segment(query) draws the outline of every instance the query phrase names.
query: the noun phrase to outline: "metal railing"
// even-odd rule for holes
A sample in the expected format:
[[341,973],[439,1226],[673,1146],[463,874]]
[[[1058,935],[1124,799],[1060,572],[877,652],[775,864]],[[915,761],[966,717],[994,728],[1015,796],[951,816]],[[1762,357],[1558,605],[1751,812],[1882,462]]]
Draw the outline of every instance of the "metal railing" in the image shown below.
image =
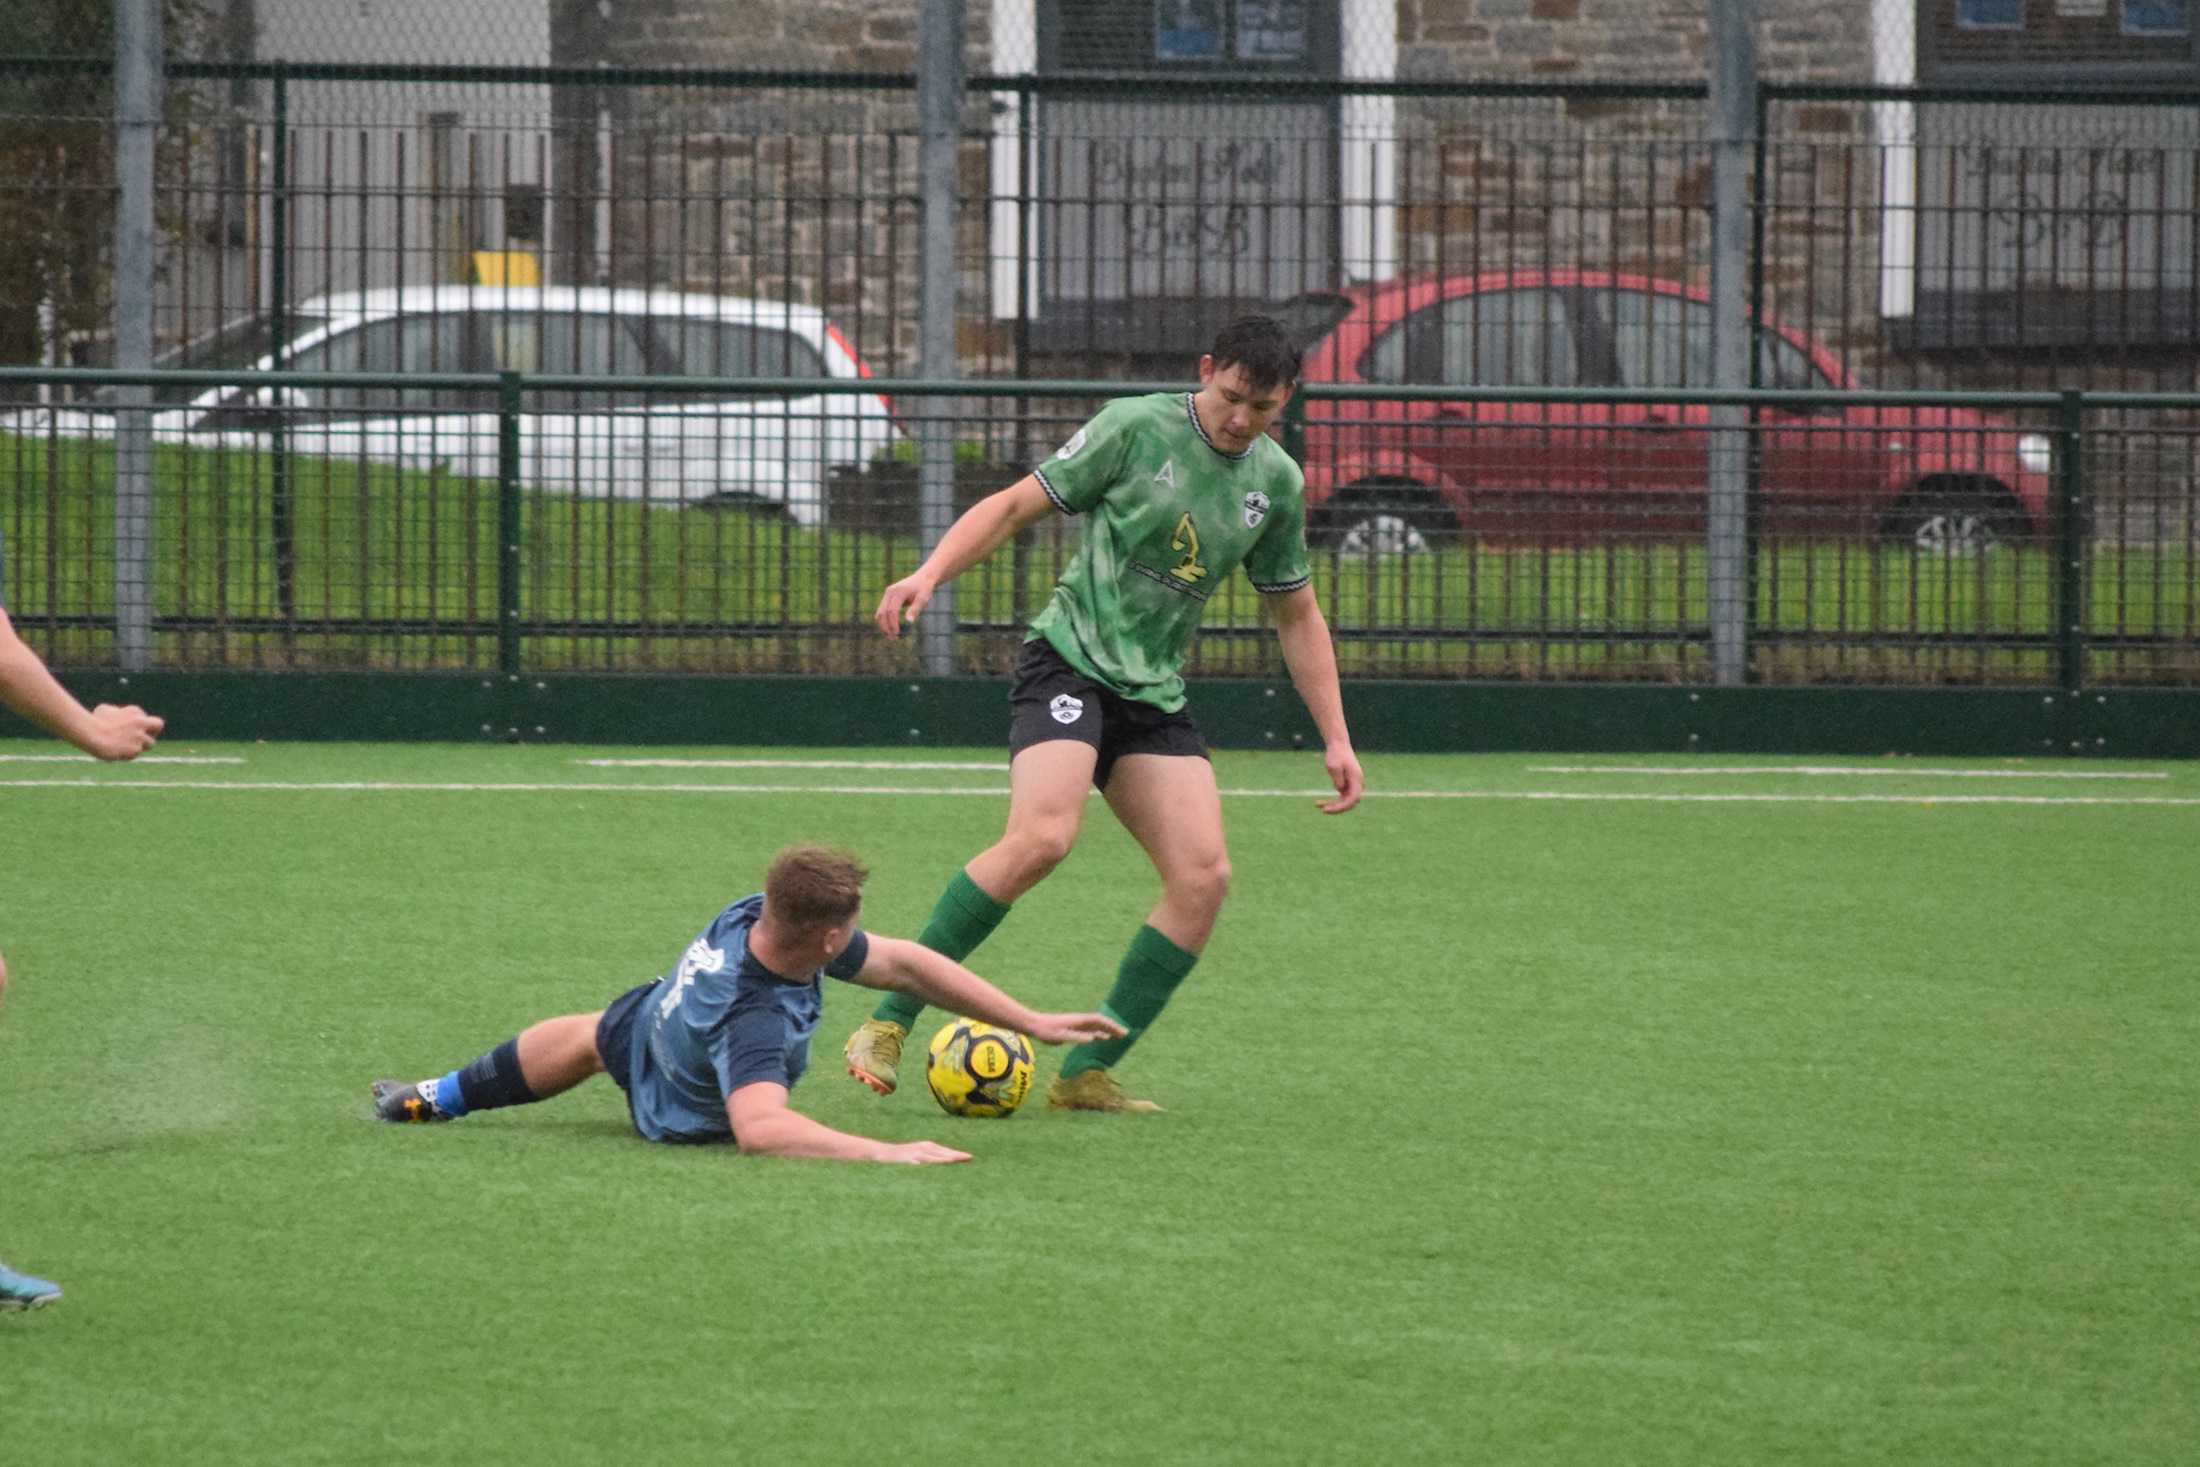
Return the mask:
[[[156,187],[167,246],[157,298],[164,347],[257,319],[274,342],[285,314],[330,293],[465,282],[480,255],[526,254],[549,285],[615,284],[818,305],[879,372],[914,372],[922,201],[910,74],[176,61]],[[1177,371],[1231,311],[1298,293],[1407,278],[1584,271],[1703,283],[1711,258],[1710,139],[1703,83],[994,76],[968,79],[958,220],[962,358],[973,375],[1138,376]],[[1888,387],[2144,387],[2183,392],[2200,384],[2200,94],[2180,89],[1896,87],[1767,83],[1757,89],[1749,268],[1753,314],[1796,326],[1836,355],[1852,383]],[[0,204],[79,256],[100,249],[113,186],[103,117],[0,119],[0,134],[23,128],[19,176],[0,176]],[[19,315],[48,307],[53,362],[101,360],[99,282],[58,267],[15,284]],[[0,57],[0,77],[99,77],[106,61]]]
[[[1179,383],[583,376],[558,374],[153,372],[6,368],[0,389],[46,396],[0,415],[0,505],[9,609],[22,633],[61,666],[113,665],[123,608],[144,605],[155,666],[910,672],[917,653],[870,628],[878,590],[918,561],[916,439],[929,424],[954,439],[958,506],[1022,477],[1108,397]],[[1347,676],[1708,682],[1715,621],[1705,491],[1709,408],[1725,403],[1747,413],[1751,487],[1736,633],[1753,681],[2080,687],[2200,684],[2200,394],[1598,390],[1309,383],[1279,430],[1307,475],[1313,570]],[[1006,547],[955,586],[953,667],[1000,673],[1075,549],[1075,524],[1055,517]],[[151,582],[133,597],[116,584],[116,404],[97,395],[150,385]],[[1236,578],[1209,591],[1194,673],[1268,676],[1280,668],[1256,593]]]

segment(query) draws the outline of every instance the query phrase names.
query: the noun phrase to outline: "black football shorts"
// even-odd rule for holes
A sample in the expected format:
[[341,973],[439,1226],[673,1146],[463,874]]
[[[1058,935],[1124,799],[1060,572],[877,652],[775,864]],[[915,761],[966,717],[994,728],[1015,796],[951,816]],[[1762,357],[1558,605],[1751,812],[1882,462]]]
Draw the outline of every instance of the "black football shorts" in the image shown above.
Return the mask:
[[1089,744],[1099,752],[1093,780],[1096,787],[1105,789],[1116,760],[1128,753],[1207,758],[1207,742],[1187,709],[1165,712],[1148,704],[1125,698],[1073,668],[1043,636],[1025,643],[1019,656],[1011,691],[1011,758],[1030,746],[1053,740],[1072,739]]

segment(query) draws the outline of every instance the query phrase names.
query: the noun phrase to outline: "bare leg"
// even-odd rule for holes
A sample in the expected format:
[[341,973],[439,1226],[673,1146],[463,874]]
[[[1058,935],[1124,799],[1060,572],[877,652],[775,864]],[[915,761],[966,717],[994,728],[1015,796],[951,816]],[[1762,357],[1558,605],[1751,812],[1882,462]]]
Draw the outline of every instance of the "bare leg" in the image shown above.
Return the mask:
[[1120,1112],[1158,1109],[1151,1102],[1128,1097],[1109,1074],[1162,1012],[1203,952],[1227,892],[1230,874],[1217,787],[1210,762],[1194,755],[1127,755],[1117,761],[1105,792],[1112,810],[1149,855],[1162,879],[1163,896],[1128,946],[1104,1008],[1130,1030],[1123,1038],[1077,1045],[1066,1055],[1047,1092],[1049,1108]]
[[1003,904],[1013,903],[1050,873],[1065,858],[1075,843],[1097,759],[1097,750],[1078,740],[1060,739],[1033,745],[1015,756],[1011,766],[1011,802],[1007,827],[1001,839],[967,863],[964,871],[981,890]]
[[1148,854],[1163,881],[1163,896],[1147,920],[1176,946],[1195,954],[1203,951],[1228,891],[1231,874],[1217,784],[1210,761],[1197,757],[1132,754],[1117,760],[1105,794],[1112,811]]
[[528,1086],[538,1098],[546,1099],[570,1089],[605,1069],[595,1043],[596,1028],[602,1013],[564,1016],[540,1022],[523,1031],[517,1040],[521,1069]]

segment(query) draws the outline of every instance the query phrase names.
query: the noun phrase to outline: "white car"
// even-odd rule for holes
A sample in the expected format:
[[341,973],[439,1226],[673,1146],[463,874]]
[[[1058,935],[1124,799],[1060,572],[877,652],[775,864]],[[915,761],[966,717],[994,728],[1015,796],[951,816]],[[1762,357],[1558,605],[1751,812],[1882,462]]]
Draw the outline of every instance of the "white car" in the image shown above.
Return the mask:
[[[289,312],[285,369],[301,372],[517,372],[608,376],[858,378],[870,374],[819,310],[805,306],[707,295],[591,287],[443,286],[335,294],[301,303]],[[545,491],[680,504],[747,501],[782,505],[797,523],[812,528],[824,522],[826,477],[835,466],[864,464],[900,436],[878,394],[737,395],[699,388],[691,392],[529,391],[518,419],[523,483]],[[263,451],[280,416],[290,454],[495,478],[499,459],[497,394],[413,388],[264,388],[167,391],[153,426],[158,440]],[[275,369],[265,318],[233,324],[162,363],[178,367]],[[84,423],[54,423],[61,432],[105,433],[105,415]]]

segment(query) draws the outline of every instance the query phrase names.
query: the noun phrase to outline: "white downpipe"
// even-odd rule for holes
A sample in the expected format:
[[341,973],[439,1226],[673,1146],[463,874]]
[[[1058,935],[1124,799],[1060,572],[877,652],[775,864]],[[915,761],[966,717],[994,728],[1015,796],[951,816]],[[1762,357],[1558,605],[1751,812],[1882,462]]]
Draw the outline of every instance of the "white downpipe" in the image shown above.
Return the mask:
[[[1018,264],[1028,272],[1028,295],[1036,303],[1038,284],[1036,217],[1019,218],[1024,176],[1022,98],[1015,92],[992,93],[993,133],[990,166],[990,291],[992,314],[997,319],[1014,319],[1019,312]],[[997,76],[1031,75],[1036,72],[1036,0],[991,0],[991,72]]]
[[[1347,96],[1340,109],[1341,258],[1346,277],[1355,282],[1387,280],[1398,274],[1397,209],[1398,142],[1395,97]],[[1342,35],[1341,67],[1344,78],[1390,81],[1396,78],[1398,59],[1396,8],[1392,0],[1342,0],[1340,20]]]
[[[1873,103],[1874,131],[1881,148],[1881,203],[1879,309],[1882,318],[1907,318],[1915,314],[1917,252],[1916,199],[1918,170],[1915,105],[1908,102]],[[1874,82],[1884,86],[1910,86],[1916,81],[1915,0],[1872,0]]]

